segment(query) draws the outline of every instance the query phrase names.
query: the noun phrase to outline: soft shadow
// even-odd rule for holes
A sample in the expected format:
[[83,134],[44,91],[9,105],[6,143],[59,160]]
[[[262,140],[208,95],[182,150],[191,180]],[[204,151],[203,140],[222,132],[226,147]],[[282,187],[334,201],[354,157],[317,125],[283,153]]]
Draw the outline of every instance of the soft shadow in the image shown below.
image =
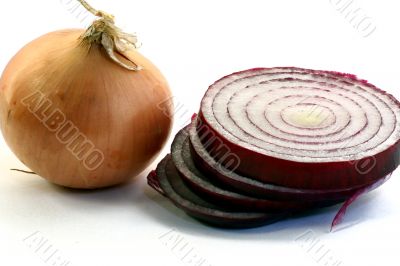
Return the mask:
[[53,198],[58,201],[63,202],[65,201],[76,204],[82,203],[85,204],[100,204],[103,206],[111,205],[128,206],[134,204],[134,202],[143,199],[143,194],[141,184],[144,178],[141,174],[139,176],[124,183],[114,186],[106,188],[86,190],[84,189],[76,189],[64,187],[42,180],[43,183],[37,186],[29,186],[30,190],[36,190],[36,193],[45,193],[49,195],[57,194]]
[[[319,235],[324,234],[329,234],[333,219],[340,208],[341,204],[305,212],[275,223],[260,227],[248,229],[226,229],[210,226],[190,217],[184,212],[177,208],[167,199],[146,186],[143,194],[160,208],[148,208],[141,210],[146,214],[165,226],[169,228],[176,228],[181,232],[186,234],[200,236],[206,236],[217,239],[224,238],[235,240],[266,240],[286,242],[292,241],[301,234],[308,230],[312,230]],[[361,197],[349,207],[343,225],[348,225],[350,226],[371,218],[370,214],[379,195],[376,190]]]
[[83,199],[103,201],[102,200],[108,201],[110,200],[117,201],[126,200],[126,192],[132,193],[132,190],[135,190],[137,182],[138,184],[141,181],[137,178],[121,184],[119,184],[111,187],[87,190],[83,189],[76,189],[58,186],[53,184],[48,184],[59,193],[69,195],[75,197],[80,197]]
[[[110,207],[118,206],[124,208],[129,212],[131,211],[138,215],[144,215],[148,217],[156,223],[168,228],[175,228],[184,233],[189,235],[206,236],[217,239],[225,238],[235,240],[257,240],[264,241],[266,240],[287,242],[292,241],[299,235],[310,229],[320,235],[329,233],[332,220],[340,208],[341,205],[310,211],[272,224],[256,228],[248,229],[225,229],[210,226],[190,217],[184,212],[177,208],[167,199],[156,192],[146,184],[146,175],[142,174],[130,181],[120,185],[104,189],[90,190],[82,190],[66,188],[51,184],[42,180],[32,180],[28,193],[34,195],[38,193],[45,193],[60,204],[67,204],[75,208],[76,204],[83,204],[82,208],[99,206]],[[349,207],[342,225],[341,225],[333,232],[335,233],[367,220],[377,218],[375,212],[370,212],[375,208],[374,203],[379,201],[379,189],[362,196]],[[54,194],[58,195],[53,198]]]

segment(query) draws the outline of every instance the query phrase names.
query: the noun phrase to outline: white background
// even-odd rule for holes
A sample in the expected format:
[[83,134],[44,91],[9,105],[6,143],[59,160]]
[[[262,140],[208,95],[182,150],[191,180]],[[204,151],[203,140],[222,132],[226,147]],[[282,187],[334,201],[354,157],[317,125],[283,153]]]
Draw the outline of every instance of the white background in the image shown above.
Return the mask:
[[[400,213],[400,198],[397,191],[400,187],[400,171],[395,172],[391,179],[381,188],[359,199],[349,210],[341,230],[329,234],[330,224],[339,206],[323,210],[306,217],[289,220],[261,228],[245,230],[225,230],[208,227],[188,217],[147,186],[144,177],[155,164],[129,184],[105,190],[88,192],[67,190],[52,185],[38,177],[9,171],[10,168],[24,168],[0,137],[0,265],[51,265],[51,261],[45,262],[46,255],[35,251],[30,235],[47,240],[47,244],[71,265],[197,265],[189,257],[204,258],[206,266],[229,265],[323,265],[330,255],[333,262],[338,261],[345,265],[399,265]],[[197,111],[200,100],[208,85],[223,75],[253,67],[294,66],[354,73],[400,98],[399,65],[400,60],[399,15],[400,6],[398,1],[355,1],[350,8],[370,16],[376,29],[368,38],[356,23],[337,10],[346,0],[306,0],[254,1],[203,0],[199,1],[175,0],[112,1],[90,0],[91,4],[117,16],[117,25],[123,26],[125,30],[137,32],[143,45],[140,51],[158,65],[168,79],[178,104],[185,106],[177,112],[174,132],[183,126],[192,113]],[[72,11],[76,3],[72,0],[53,0],[31,1],[0,1],[1,16],[0,69],[4,68],[11,57],[27,42],[47,32],[64,28],[86,27],[90,19],[83,21],[79,11]],[[300,237],[305,234],[314,237],[314,248]],[[172,236],[182,238],[181,245],[174,249]],[[329,254],[318,262],[318,248]],[[169,151],[167,146],[162,155]]]

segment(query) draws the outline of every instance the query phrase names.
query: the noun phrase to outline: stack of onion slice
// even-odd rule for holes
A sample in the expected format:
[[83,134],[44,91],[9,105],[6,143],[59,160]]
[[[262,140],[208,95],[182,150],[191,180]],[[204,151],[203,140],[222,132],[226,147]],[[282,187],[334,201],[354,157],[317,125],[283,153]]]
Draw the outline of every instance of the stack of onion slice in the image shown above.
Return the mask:
[[265,224],[311,208],[327,206],[354,199],[354,196],[374,188],[396,169],[400,160],[400,103],[392,96],[363,80],[358,79],[353,75],[327,71],[319,71],[296,68],[271,68],[267,69],[253,69],[226,76],[210,86],[201,103],[200,111],[190,125],[180,131],[173,142],[171,152],[148,177],[149,184],[171,200],[176,205],[191,215],[210,224],[227,227],[248,227]]

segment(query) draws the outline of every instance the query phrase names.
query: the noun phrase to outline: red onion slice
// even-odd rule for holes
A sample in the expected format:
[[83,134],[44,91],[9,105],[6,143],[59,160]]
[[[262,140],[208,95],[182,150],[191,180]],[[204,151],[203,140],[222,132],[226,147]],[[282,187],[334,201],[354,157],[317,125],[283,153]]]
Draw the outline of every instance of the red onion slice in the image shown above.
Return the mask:
[[243,194],[266,199],[308,201],[342,200],[344,201],[366,186],[357,187],[342,189],[307,189],[291,188],[263,182],[241,175],[226,168],[213,158],[204,147],[197,133],[195,126],[196,121],[194,120],[192,125],[189,129],[191,155],[196,166],[202,173],[207,175],[213,180],[228,188]]
[[[240,174],[260,181],[293,188],[312,189],[344,189],[369,184],[391,173],[399,164],[400,144],[400,104],[395,98],[365,81],[348,74],[295,68],[272,68],[268,69],[252,69],[227,76],[218,81],[209,88],[203,99],[198,119],[197,131],[205,148],[217,161]],[[232,160],[225,160],[226,152],[221,152],[223,147],[238,159],[238,165],[232,165]]]
[[203,199],[189,189],[181,179],[173,165],[169,154],[158,164],[156,171],[152,171],[148,177],[149,184],[164,196],[171,200],[176,206],[184,211],[191,216],[213,226],[236,228],[242,228],[262,226],[273,223],[289,216],[289,213],[270,213],[248,212],[238,212],[227,210],[208,201]]
[[325,200],[316,202],[288,201],[287,200],[283,201],[266,199],[244,195],[225,188],[220,184],[211,181],[213,177],[203,173],[196,167],[191,154],[188,133],[189,128],[187,127],[178,132],[171,146],[171,154],[174,164],[182,179],[194,192],[206,199],[218,205],[221,205],[234,210],[255,211],[268,212],[272,213],[285,211],[286,212],[292,211],[291,212],[319,207],[325,207],[331,205],[335,205],[341,201]]

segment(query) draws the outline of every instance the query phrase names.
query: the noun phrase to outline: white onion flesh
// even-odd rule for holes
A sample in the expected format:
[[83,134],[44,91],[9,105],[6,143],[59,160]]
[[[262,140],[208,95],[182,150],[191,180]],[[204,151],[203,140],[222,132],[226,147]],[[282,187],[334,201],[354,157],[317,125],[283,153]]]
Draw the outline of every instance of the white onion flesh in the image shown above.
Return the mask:
[[240,72],[226,77],[213,84],[207,92],[202,102],[201,110],[206,122],[228,140],[252,151],[277,158],[301,162],[324,162],[357,160],[374,155],[387,149],[398,141],[400,137],[400,107],[398,102],[390,95],[363,80],[356,79],[354,76],[325,71],[316,71],[294,68],[274,68]]

